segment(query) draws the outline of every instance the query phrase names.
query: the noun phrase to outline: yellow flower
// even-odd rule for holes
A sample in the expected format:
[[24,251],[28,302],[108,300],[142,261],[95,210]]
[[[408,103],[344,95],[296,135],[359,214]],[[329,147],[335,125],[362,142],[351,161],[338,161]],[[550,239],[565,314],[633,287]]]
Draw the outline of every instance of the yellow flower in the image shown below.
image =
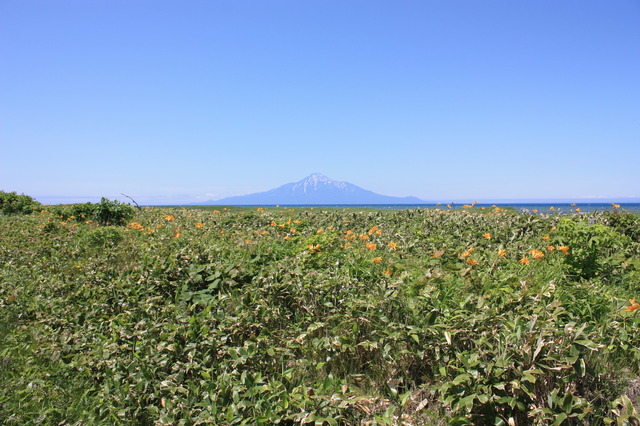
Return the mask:
[[498,255],[503,258],[506,257],[507,253],[507,252],[504,248],[500,248],[498,251]]
[[275,221],[271,221],[270,226],[277,226],[276,222]]
[[313,244],[309,244],[308,247],[310,253],[313,253],[321,251],[320,244],[318,244],[314,246]]
[[179,232],[178,232],[174,234],[174,238],[176,239],[180,237],[181,233]]
[[377,247],[377,245],[373,243],[366,243],[366,248],[370,250],[375,250]]
[[144,228],[141,224],[134,222],[132,222],[127,225],[128,228],[136,230],[143,230]]
[[324,231],[324,229],[320,228],[322,229],[318,229],[316,233],[318,234],[322,234]]
[[581,213],[581,209],[580,208],[576,208],[575,211],[579,213],[580,211]]
[[292,233],[296,233],[296,229],[295,228],[291,228],[290,231]]
[[548,241],[550,239],[549,235],[545,235],[544,237],[543,235],[543,240]]
[[547,250],[551,252],[555,250],[555,247],[552,245],[551,245],[547,247]]
[[568,246],[567,246],[559,246],[558,249],[559,250],[566,254],[570,254],[568,253],[570,249]]
[[164,219],[168,221],[174,221],[175,219],[175,217],[171,215],[168,215],[167,217],[166,215]]
[[519,263],[523,264],[524,265],[528,264],[529,262],[528,258],[526,256],[521,259],[520,259]]
[[284,237],[284,240],[289,240],[291,237],[287,235],[287,236]]
[[378,230],[378,226],[376,225],[377,226],[373,226],[368,232],[369,235],[371,235]]
[[382,262],[382,257],[376,257],[371,261],[375,264],[378,264]]
[[195,226],[197,228],[203,228],[203,224],[201,223],[196,223]]
[[486,233],[482,235],[485,239],[489,240],[491,238],[491,234],[490,233]]
[[368,235],[364,234],[362,234],[358,236],[361,241],[365,241],[369,239]]
[[393,242],[389,242],[388,245],[391,249],[392,250],[396,250],[397,248],[397,244],[392,241]]
[[620,204],[612,203],[613,208],[616,209],[620,208]]
[[465,260],[467,264],[472,265],[477,265],[478,263],[478,261],[469,257],[467,258],[465,259],[467,260]]

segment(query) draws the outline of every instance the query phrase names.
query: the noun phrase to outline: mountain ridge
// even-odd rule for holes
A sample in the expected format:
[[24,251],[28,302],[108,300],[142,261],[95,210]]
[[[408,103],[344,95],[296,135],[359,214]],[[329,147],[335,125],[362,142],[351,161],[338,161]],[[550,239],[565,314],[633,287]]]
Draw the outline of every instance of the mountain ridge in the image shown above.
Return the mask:
[[199,204],[204,205],[275,205],[280,204],[287,205],[350,205],[373,204],[422,204],[427,202],[416,197],[397,197],[378,194],[347,182],[335,181],[320,173],[314,173],[299,181],[288,183],[267,191],[237,196],[228,197],[218,200],[210,200]]

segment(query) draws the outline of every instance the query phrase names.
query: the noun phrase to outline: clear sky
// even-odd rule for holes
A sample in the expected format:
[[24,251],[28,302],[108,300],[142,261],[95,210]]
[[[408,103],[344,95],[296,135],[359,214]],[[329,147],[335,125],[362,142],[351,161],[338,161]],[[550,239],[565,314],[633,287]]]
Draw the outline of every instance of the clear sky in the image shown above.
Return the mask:
[[471,200],[608,197],[624,202],[627,197],[640,197],[640,0],[145,0],[0,0],[0,190],[25,193],[45,202],[81,201],[130,195],[141,203],[194,202],[267,190],[317,172],[385,195],[414,196],[434,201]]

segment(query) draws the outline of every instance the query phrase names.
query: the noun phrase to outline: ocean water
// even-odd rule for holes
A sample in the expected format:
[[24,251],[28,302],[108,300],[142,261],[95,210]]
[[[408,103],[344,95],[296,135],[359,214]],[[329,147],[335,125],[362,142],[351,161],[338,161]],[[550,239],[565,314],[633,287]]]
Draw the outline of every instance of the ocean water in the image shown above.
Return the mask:
[[[576,209],[580,208],[579,212],[585,213],[597,211],[612,211],[615,207],[610,203],[568,203],[497,203],[495,204],[475,204],[474,209],[480,209],[482,208],[489,209],[495,206],[502,208],[512,208],[520,212],[533,214],[554,213],[567,214],[576,213]],[[280,207],[301,208],[320,208],[324,207],[337,208],[348,208],[350,209],[359,208],[391,210],[412,209],[439,209],[448,210],[446,203],[441,205],[431,204],[399,204],[345,205],[280,205]],[[636,213],[640,213],[640,203],[620,203],[620,210]],[[459,209],[463,208],[463,204],[451,203],[451,209]]]

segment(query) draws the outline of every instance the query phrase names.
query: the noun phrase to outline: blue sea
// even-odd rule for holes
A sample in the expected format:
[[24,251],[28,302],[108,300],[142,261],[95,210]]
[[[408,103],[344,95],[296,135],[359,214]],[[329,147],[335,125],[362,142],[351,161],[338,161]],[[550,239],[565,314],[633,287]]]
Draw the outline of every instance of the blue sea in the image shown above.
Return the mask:
[[[598,211],[612,211],[615,207],[610,203],[506,203],[484,204],[477,203],[474,208],[479,209],[483,208],[488,209],[494,206],[502,208],[512,208],[523,213],[539,214],[546,213],[558,213],[563,214],[576,213],[576,209],[580,209],[579,212],[586,213]],[[351,205],[280,205],[280,207],[301,208],[320,208],[324,207],[337,208],[365,208],[389,210],[414,209],[441,209],[445,210],[449,209],[446,203],[440,205],[434,204],[393,204]],[[640,203],[619,203],[619,210],[635,213],[640,213]],[[450,203],[451,209],[461,209],[465,205],[462,203]]]

